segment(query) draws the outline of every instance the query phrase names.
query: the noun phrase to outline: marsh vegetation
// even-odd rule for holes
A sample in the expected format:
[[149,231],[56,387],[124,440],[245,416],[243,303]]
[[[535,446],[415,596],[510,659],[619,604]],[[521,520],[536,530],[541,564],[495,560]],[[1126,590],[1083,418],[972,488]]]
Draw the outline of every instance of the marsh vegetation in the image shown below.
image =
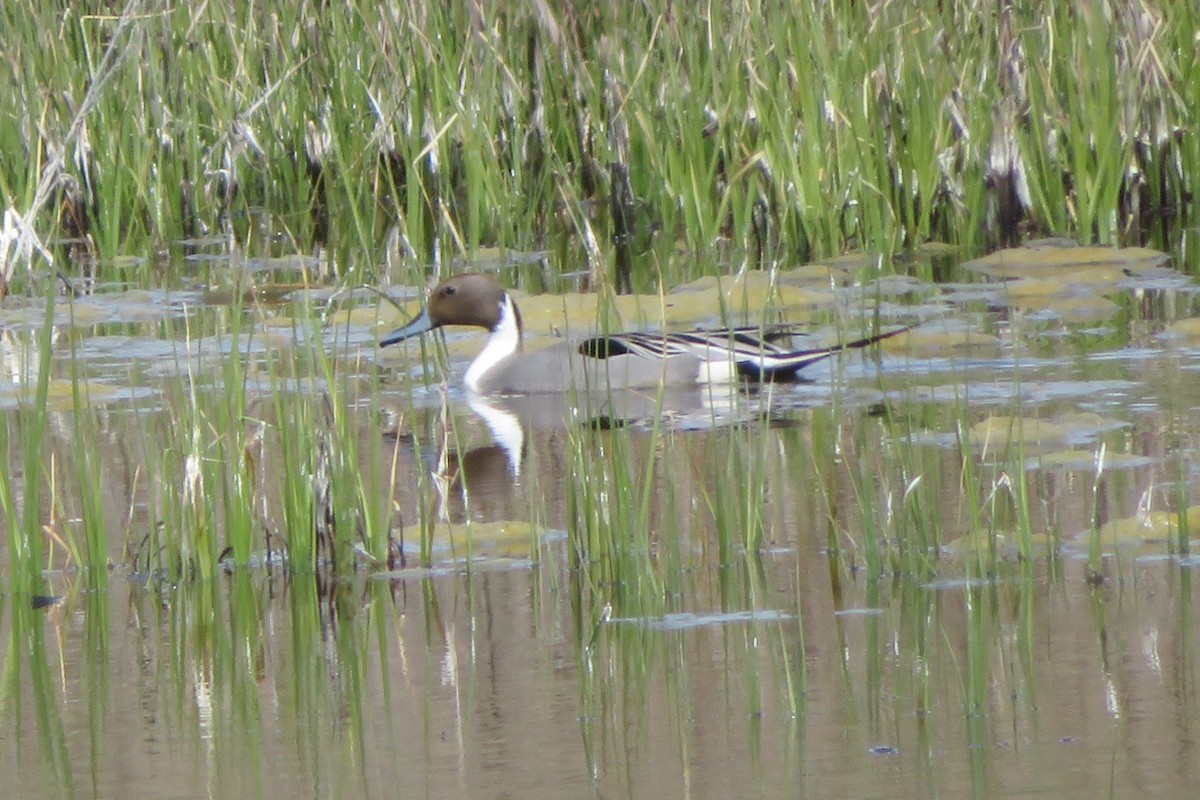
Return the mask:
[[[1200,183],[1200,10],[1192,3],[1021,4],[980,2],[527,4],[209,3],[186,9],[137,0],[87,10],[38,0],[0,7],[0,364],[0,638],[7,642],[0,751],[23,795],[202,794],[516,794],[858,794],[884,783],[911,794],[1184,792],[1195,780],[1194,536],[1200,519],[1195,463],[1200,436],[1194,187]],[[832,342],[919,320],[914,331],[815,370],[810,383],[654,396],[621,417],[517,398],[470,398],[455,386],[478,337],[458,333],[382,353],[377,338],[416,309],[425,281],[467,268],[494,272],[517,293],[532,342],[592,331],[791,321]]]

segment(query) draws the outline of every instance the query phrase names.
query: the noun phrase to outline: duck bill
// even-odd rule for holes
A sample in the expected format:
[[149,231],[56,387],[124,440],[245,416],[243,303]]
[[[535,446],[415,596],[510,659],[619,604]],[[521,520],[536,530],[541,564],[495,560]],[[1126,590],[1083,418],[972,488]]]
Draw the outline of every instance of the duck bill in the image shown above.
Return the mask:
[[436,325],[430,317],[426,308],[415,318],[403,327],[390,332],[380,340],[379,347],[388,346],[405,340],[433,329]]

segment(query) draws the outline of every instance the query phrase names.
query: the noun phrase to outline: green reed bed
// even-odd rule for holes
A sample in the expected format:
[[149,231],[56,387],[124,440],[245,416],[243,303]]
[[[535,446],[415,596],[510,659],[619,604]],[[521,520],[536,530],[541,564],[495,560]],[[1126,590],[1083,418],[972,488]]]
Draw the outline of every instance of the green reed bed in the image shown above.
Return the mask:
[[[240,351],[246,324],[241,302],[235,302],[229,310],[227,330],[223,333],[230,341],[229,355],[219,358],[217,381],[222,390],[211,394],[213,405],[203,409],[203,419],[193,419],[192,449],[188,449],[185,463],[190,465],[193,459],[200,459],[213,468],[205,483],[220,495],[215,515],[210,513],[205,521],[205,527],[223,528],[226,545],[216,544],[220,554],[231,553],[231,561],[238,566],[249,563],[253,541],[257,532],[255,509],[255,477],[251,471],[247,430],[249,421],[246,406],[246,372]],[[201,426],[210,433],[218,433],[205,452],[198,452],[196,440],[202,435],[194,426]],[[196,375],[191,377],[192,412],[196,412]],[[204,485],[194,486],[193,500],[200,503]],[[212,554],[201,551],[201,558],[208,558]],[[201,528],[202,537],[208,531]]]
[[[414,533],[417,539],[417,563],[422,566],[430,566],[433,560],[433,549],[437,523],[441,521],[435,510],[445,488],[444,473],[440,468],[437,472],[418,470],[415,478],[421,495],[430,497],[429,503],[418,503],[415,513],[415,519],[411,519],[407,542]],[[439,431],[413,436],[413,447],[416,461],[422,462],[429,452],[437,452],[439,468],[445,465],[451,453],[459,454],[465,451],[459,446],[458,427],[448,408],[443,405],[438,418],[442,425]],[[466,556],[469,560],[474,543],[473,537],[469,536],[464,544]],[[393,465],[399,455],[393,450]],[[469,491],[465,503],[470,504]]]
[[936,571],[944,535],[940,504],[936,499],[945,496],[941,466],[933,455],[913,442],[911,429],[905,429],[903,422],[885,425],[884,436],[888,438],[887,446],[891,463],[888,491],[884,504],[894,534],[896,553],[894,563],[904,574],[917,577],[930,575]]
[[[1002,465],[1011,455],[1008,451],[1009,439],[1002,433],[998,442],[977,440],[971,427],[971,417],[964,403],[955,408],[956,447],[961,471],[962,505],[960,509],[962,532],[961,542],[965,550],[964,565],[969,576],[985,578],[994,577],[1003,555],[1001,537],[1005,529],[1003,515],[1007,507],[1004,503],[1006,482],[1003,478],[1003,467],[997,470],[994,463],[998,460]],[[1020,426],[1016,424],[1010,432],[1016,438],[1021,436]],[[1015,467],[1024,470],[1018,462]]]
[[325,515],[331,497],[330,455],[326,438],[328,419],[322,396],[305,400],[306,392],[317,392],[304,373],[297,372],[288,378],[280,378],[273,397],[275,426],[266,427],[271,443],[277,446],[278,462],[266,471],[275,476],[280,494],[280,528],[272,532],[281,536],[274,544],[299,564],[316,566],[318,559],[331,557],[330,541],[323,536],[323,529],[332,532],[331,519]]
[[[52,360],[55,296],[47,294],[45,325],[28,335],[15,332],[11,343],[25,360],[19,404],[0,431],[0,446],[19,469],[5,470],[0,478],[0,511],[3,515],[10,587],[27,596],[41,596],[42,570],[68,568],[96,589],[124,556],[135,572],[170,577],[212,578],[222,561],[228,566],[269,565],[281,554],[299,571],[373,569],[390,565],[399,554],[393,509],[394,474],[384,472],[376,418],[355,411],[364,389],[326,350],[319,316],[302,304],[296,304],[295,346],[279,345],[283,338],[241,304],[191,317],[179,331],[168,321],[161,332],[178,342],[173,373],[144,395],[136,386],[131,404],[92,397],[113,390],[109,382],[93,382],[88,361],[75,353],[61,365]],[[115,450],[100,438],[124,427],[127,417],[137,432]],[[57,339],[58,361],[79,345],[76,339]],[[123,507],[112,506],[114,486],[129,490]],[[253,348],[266,339],[275,342],[263,355]]]
[[[172,424],[163,443],[162,474],[149,477],[159,489],[163,539],[155,561],[169,575],[188,575],[207,580],[213,576],[223,549],[222,540],[228,535],[235,558],[248,549],[244,543],[253,528],[253,500],[247,494],[246,458],[242,434],[244,400],[236,336],[231,336],[228,354],[221,354],[214,338],[195,336],[189,331],[181,345],[184,351],[178,363],[180,376],[171,405]],[[233,383],[221,382],[219,374]],[[216,391],[210,383],[219,382]]]
[[[1023,421],[1018,418],[1007,439],[997,442],[979,442],[959,428],[958,446],[963,500],[960,517],[964,526],[959,544],[964,566],[969,576],[990,579],[1000,575],[1002,565],[1015,559],[1024,572],[1039,558],[1053,555],[1053,547],[1036,547],[1033,513],[1029,501],[1026,442]],[[1042,519],[1039,528],[1044,531],[1047,520]],[[1029,424],[1036,424],[1036,418],[1030,417]]]
[[[649,617],[676,610],[693,588],[698,564],[715,569],[724,608],[760,609],[765,599],[761,586],[741,573],[760,556],[765,543],[769,497],[768,476],[775,461],[769,449],[769,425],[766,419],[737,426],[692,432],[672,431],[653,426],[649,431],[569,429],[567,452],[575,477],[568,490],[568,531],[573,560],[583,569],[598,595],[618,613]],[[715,549],[715,561],[709,563],[710,548]]]
[[[1024,569],[1051,551],[1038,548],[1035,533],[1051,521],[1032,519],[1026,473],[1025,446],[1017,431],[1011,440],[983,443],[976,440],[965,403],[944,410],[907,408],[895,400],[875,410],[844,409],[836,398],[831,408],[813,413],[810,432],[794,444],[786,437],[785,448],[796,449],[804,468],[793,467],[788,479],[826,522],[824,538],[834,586],[862,575],[870,582],[892,579],[919,583],[954,576],[992,578],[1009,571],[1004,565],[1011,562]],[[930,430],[957,430],[955,446],[920,441]],[[947,506],[947,498],[959,499]]]
[[[626,430],[602,431],[569,429],[567,446],[572,475],[581,477],[569,484],[567,498],[571,560],[587,575],[580,597],[592,597],[591,607],[604,607],[621,616],[660,616],[665,607],[663,577],[654,565],[654,554],[659,547],[671,547],[671,530],[656,530],[651,499],[665,483],[657,472],[654,439],[670,435],[656,428],[648,437],[652,442],[645,447]],[[675,529],[674,542],[678,541],[679,531]]]
[[[260,466],[255,501],[259,507],[272,505],[271,491],[279,490],[279,517],[262,520],[268,538],[279,546],[294,570],[320,569],[347,576],[361,564],[370,570],[392,565],[399,552],[398,530],[393,529],[393,483],[397,478],[382,455],[377,420],[361,412],[369,405],[357,402],[358,394],[341,371],[334,354],[324,348],[319,320],[309,311],[296,319],[292,330],[300,346],[269,355],[268,419],[261,420],[263,440],[254,451],[269,462]],[[363,424],[373,435],[360,433]],[[365,442],[366,453],[360,451],[360,442]]]
[[[579,657],[617,659],[627,691],[642,691],[667,662],[667,689],[686,720],[689,693],[685,649],[699,633],[672,629],[666,615],[682,612],[714,616],[702,629],[722,638],[725,651],[757,653],[744,666],[744,672],[728,677],[744,692],[746,705],[757,713],[770,713],[765,704],[782,700],[792,715],[799,713],[807,683],[803,637],[797,638],[792,608],[779,609],[763,564],[768,513],[778,513],[769,478],[781,467],[770,443],[773,433],[766,419],[739,426],[688,432],[573,429],[568,447],[572,475],[582,476],[569,485],[568,539],[576,569],[571,570],[572,597],[584,647]],[[721,614],[746,612],[784,613],[780,619],[721,622]],[[585,699],[599,692],[589,676]],[[588,677],[594,668],[586,664],[580,674]]]
[[[141,434],[135,438],[131,448],[136,454],[139,465],[133,483],[136,493],[144,493],[147,498],[144,515],[138,515],[135,508],[127,509],[124,554],[127,563],[136,573],[166,577],[181,575],[178,510],[183,483],[182,460],[179,456],[184,450],[178,413],[162,414],[154,401],[135,400],[129,411],[135,421],[134,426]],[[163,389],[166,402],[173,408],[185,403],[184,380],[172,381]]]
[[[814,416],[813,450],[811,468],[818,474],[825,473],[825,478],[821,481],[822,499],[830,525],[827,539],[832,568],[845,567],[862,568],[870,581],[878,580],[895,569],[890,541],[886,498],[892,489],[891,484],[880,472],[878,441],[873,441],[874,426],[860,424],[862,419],[843,409],[841,401],[835,394],[830,409]],[[854,500],[847,509],[841,498],[843,490]]]
[[[42,541],[45,531],[41,514],[43,493],[54,484],[54,477],[44,455],[44,445],[49,413],[47,409],[51,366],[51,349],[54,295],[47,294],[44,323],[33,338],[33,353],[37,364],[25,364],[24,374],[35,381],[31,395],[21,404],[15,417],[19,420],[17,440],[20,455],[9,462],[20,463],[21,481],[15,481],[9,469],[1,470],[4,474],[0,479],[0,501],[6,522],[7,534],[7,562],[11,589],[20,596],[33,597],[43,595],[44,546]],[[0,447],[7,455],[11,446],[9,424],[0,425]]]
[[734,426],[713,432],[716,449],[712,459],[715,467],[712,474],[702,475],[698,489],[711,520],[718,551],[719,565],[728,567],[739,561],[746,552],[754,553],[761,548],[764,540],[764,502],[766,498],[766,473],[768,454],[764,448],[768,441],[765,436],[766,420],[758,425]]
[[898,684],[911,701],[911,712],[923,720],[935,707],[937,686],[931,665],[934,661],[938,647],[944,641],[938,623],[944,596],[941,592],[909,584],[902,586],[899,601],[899,617],[896,628],[901,651],[908,655],[904,662],[913,666],[908,671],[896,670],[895,675]]
[[180,332],[175,374],[163,383],[163,409],[139,408],[139,443],[145,452],[139,467],[139,481],[150,489],[145,531],[130,531],[130,548],[136,568],[168,576],[187,575],[210,579],[220,562],[232,567],[272,566],[285,560],[289,569],[301,571],[353,569],[361,556],[377,565],[387,564],[391,553],[390,492],[376,460],[360,465],[357,441],[362,420],[351,417],[353,379],[339,373],[319,336],[320,318],[303,304],[294,305],[293,344],[284,346],[260,308],[250,314],[240,301],[210,319],[203,314]]
[[[271,468],[280,478],[285,499],[280,540],[293,566],[324,564],[343,570],[353,568],[358,552],[364,552],[380,564],[388,562],[388,514],[385,509],[391,495],[383,489],[380,473],[373,469],[362,475],[358,458],[356,431],[331,357],[324,350],[311,319],[297,322],[301,347],[292,353],[296,361],[273,378],[274,429],[271,434],[278,447],[279,463]],[[372,482],[373,492],[364,492],[364,479]]]
[[81,523],[83,527],[83,546],[72,544],[76,562],[84,567],[90,588],[99,589],[104,586],[109,565],[107,524],[105,518],[103,492],[104,479],[95,448],[96,435],[92,418],[86,413],[90,406],[87,385],[75,369],[76,363],[73,358],[71,375],[75,479],[79,498]]
[[[1186,211],[1200,164],[1196,119],[1199,66],[1193,37],[1200,13],[1188,3],[1036,7],[961,0],[950,2],[775,5],[748,0],[681,11],[671,4],[534,6],[351,3],[346,14],[282,0],[236,8],[210,4],[194,9],[130,1],[123,16],[84,15],[49,0],[7,6],[0,18],[10,55],[0,66],[0,86],[11,99],[0,116],[0,200],[23,214],[50,156],[62,153],[63,199],[30,221],[42,232],[60,226],[103,257],[212,232],[248,238],[264,223],[286,243],[320,242],[331,267],[372,269],[352,252],[411,254],[419,263],[492,246],[552,250],[563,264],[580,264],[606,280],[609,237],[632,271],[618,286],[681,282],[689,266],[664,257],[679,248],[699,252],[730,246],[751,254],[804,259],[854,248],[891,252],[937,238],[974,247],[1031,233],[1064,233],[1099,242],[1127,241]],[[69,129],[80,97],[100,79],[80,129]]]

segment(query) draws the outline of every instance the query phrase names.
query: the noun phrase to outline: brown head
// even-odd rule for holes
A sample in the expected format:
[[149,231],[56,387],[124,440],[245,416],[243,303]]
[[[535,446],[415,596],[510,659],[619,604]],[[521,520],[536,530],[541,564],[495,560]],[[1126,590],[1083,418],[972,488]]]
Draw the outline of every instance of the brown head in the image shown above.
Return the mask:
[[518,330],[522,327],[519,312],[501,285],[491,276],[481,273],[467,273],[451,277],[440,283],[431,291],[425,308],[418,316],[403,327],[387,334],[380,342],[381,346],[389,345],[444,325],[456,325],[479,326],[493,333],[500,324],[507,306],[514,315]]

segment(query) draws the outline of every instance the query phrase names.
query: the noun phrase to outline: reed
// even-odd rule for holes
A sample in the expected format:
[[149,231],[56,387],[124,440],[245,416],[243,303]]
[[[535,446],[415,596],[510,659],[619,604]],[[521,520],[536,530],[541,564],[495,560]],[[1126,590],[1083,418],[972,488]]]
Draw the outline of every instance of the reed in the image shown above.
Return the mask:
[[[355,572],[393,566],[397,463],[369,413],[386,389],[345,362],[350,329],[303,296],[279,310],[245,300],[256,288],[238,269],[240,256],[312,255],[304,284],[414,283],[494,248],[547,254],[518,268],[524,284],[643,290],[743,268],[783,266],[853,250],[877,254],[882,271],[913,262],[886,257],[941,238],[970,250],[1050,232],[1103,243],[1139,242],[1156,223],[1185,216],[1200,169],[1200,60],[1195,53],[1196,9],[1120,6],[1109,17],[1094,10],[954,2],[797,4],[786,13],[761,0],[680,9],[679,4],[375,4],[354,0],[345,15],[286,1],[159,8],[132,1],[120,16],[85,15],[48,0],[0,9],[9,57],[0,64],[0,211],[12,209],[49,244],[59,269],[142,286],[178,283],[182,260],[154,255],[135,267],[114,255],[176,253],[216,239],[232,257],[194,278],[237,297],[230,306],[157,331],[181,342],[176,377],[163,380],[163,414],[134,406],[149,430],[140,442],[147,529],[128,532],[138,571],[180,581],[167,613],[176,696],[213,691],[221,724],[246,733],[226,743],[260,773],[258,688],[268,623],[254,565],[287,559],[292,653],[286,687],[313,758],[331,706],[366,774],[365,671],[371,635],[380,654],[392,643],[355,595]],[[1002,451],[980,455],[965,398],[923,420],[892,409],[879,419],[840,400],[780,432],[767,419],[692,433],[656,423],[608,430],[572,426],[565,435],[569,566],[560,588],[570,603],[588,756],[608,747],[601,717],[623,691],[633,707],[652,696],[659,673],[680,720],[690,719],[687,635],[634,625],[709,602],[722,610],[771,608],[780,597],[765,568],[770,547],[803,549],[807,519],[816,518],[836,602],[858,582],[868,611],[901,604],[902,632],[894,641],[885,620],[866,619],[866,675],[872,724],[886,718],[888,673],[917,662],[910,702],[924,715],[943,676],[930,673],[931,652],[945,645],[938,595],[922,586],[953,571],[943,549],[958,533],[982,542],[967,560],[960,687],[972,752],[985,750],[1006,599],[990,580],[1005,572],[998,534],[1013,531],[1020,561],[1017,641],[1024,663],[1038,638],[1031,616],[1036,520],[1020,431]],[[70,551],[100,589],[115,534],[107,522],[85,371],[72,363],[75,466],[64,478],[45,445],[56,285],[25,271],[5,229],[2,289],[47,298],[27,403],[0,425],[0,448],[21,471],[0,471],[0,497],[13,597],[43,593],[45,496],[76,487],[84,535]],[[733,676],[754,716],[769,706],[773,686],[793,717],[805,712],[811,657],[790,621],[719,627],[723,654],[771,653],[768,668],[749,656]],[[418,470],[415,507],[401,509],[427,566],[433,563],[434,501],[430,476]],[[416,456],[464,452],[449,406],[435,435],[415,434]],[[249,359],[241,348],[282,315],[292,315],[289,345]],[[50,716],[45,718],[47,764],[70,775]],[[941,452],[919,438],[924,429],[955,430],[957,442]],[[1089,578],[1104,577],[1104,545],[1096,533],[1089,554]],[[813,611],[800,587],[782,603],[801,620]],[[471,612],[477,611],[470,536],[464,555]],[[89,605],[91,643],[100,648],[103,612]],[[53,688],[40,677],[39,714],[54,711]],[[437,617],[436,586],[420,585],[427,617]],[[378,581],[366,593],[381,607],[396,588]],[[530,517],[551,518],[532,483]],[[680,452],[703,456],[676,482]],[[1175,504],[1187,507],[1183,465],[1178,465]],[[756,721],[748,727],[752,759],[762,750]],[[47,673],[40,643],[23,644]],[[1186,522],[1173,544],[1188,553]]]
[[149,9],[135,0],[118,16],[82,15],[50,0],[5,9],[10,58],[0,65],[0,86],[12,100],[0,114],[0,197],[40,233],[54,228],[52,204],[33,202],[39,182],[78,187],[64,225],[96,255],[104,278],[112,255],[210,233],[318,249],[326,269],[362,280],[378,279],[376,260],[353,257],[396,249],[410,267],[490,248],[549,249],[562,264],[585,264],[596,279],[609,280],[605,237],[620,236],[632,288],[695,277],[689,261],[667,258],[674,250],[724,252],[733,262],[821,257],[852,249],[891,253],[939,238],[973,248],[1030,234],[1065,234],[1106,244],[1138,239],[1188,207],[1200,160],[1196,120],[1195,10],[1146,4],[1097,9],[1004,7],[991,19],[977,2],[827,5],[807,1],[785,16],[769,3],[747,0],[679,15],[666,1],[614,8],[482,5],[445,8],[425,1],[393,9],[357,2],[335,20],[317,6],[273,1],[247,8]]
[[[664,608],[663,578],[653,563],[655,527],[652,522],[650,499],[658,482],[654,476],[655,460],[652,455],[639,464],[639,456],[648,451],[639,446],[636,450],[628,430],[599,431],[571,429],[568,443],[573,475],[580,476],[568,488],[568,538],[573,562],[587,577],[585,597],[594,597],[590,605],[611,607],[611,613],[623,616],[651,617],[662,615]],[[665,434],[652,434],[651,440]]]
[[[47,409],[51,364],[54,294],[47,293],[43,324],[33,338],[32,354],[37,363],[23,365],[27,379],[33,378],[32,395],[24,399],[18,413],[20,421],[18,434],[22,480],[17,485],[7,473],[0,481],[0,500],[7,523],[9,579],[12,591],[19,596],[31,598],[44,594],[43,562],[44,558],[42,512],[42,492],[54,481],[44,455],[44,445],[49,413]],[[8,431],[4,425],[3,442],[6,452]]]
[[80,518],[83,528],[83,547],[75,549],[75,560],[86,577],[89,589],[97,591],[106,587],[109,564],[108,545],[108,533],[104,510],[103,489],[105,478],[96,457],[95,433],[89,412],[91,408],[86,383],[75,369],[77,363],[73,358],[71,375],[75,478],[80,507]]

